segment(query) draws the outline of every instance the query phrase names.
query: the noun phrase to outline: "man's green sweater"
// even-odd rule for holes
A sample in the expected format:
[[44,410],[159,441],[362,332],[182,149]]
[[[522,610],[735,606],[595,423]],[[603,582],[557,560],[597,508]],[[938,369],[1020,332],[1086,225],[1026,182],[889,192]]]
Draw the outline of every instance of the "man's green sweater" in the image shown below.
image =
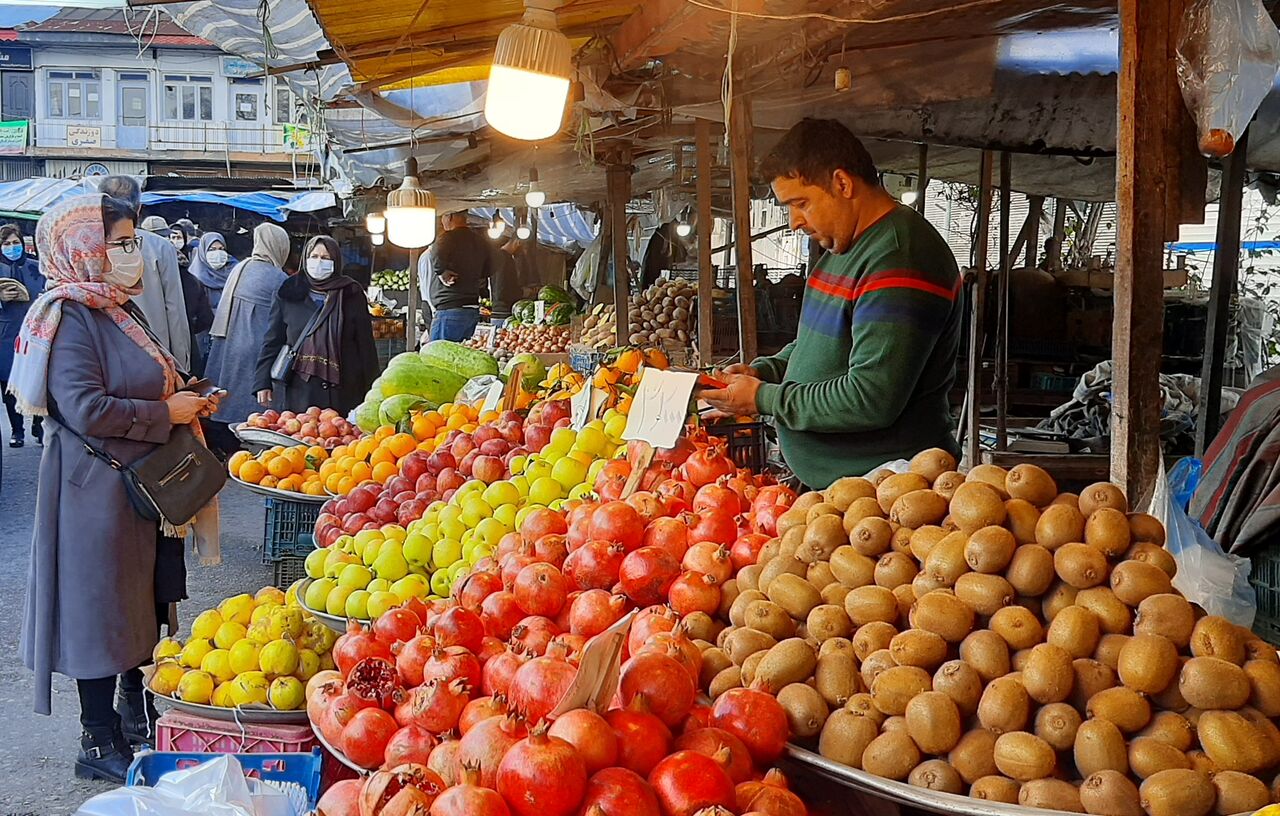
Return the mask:
[[952,433],[948,392],[954,380],[961,329],[960,277],[953,255],[940,234],[915,210],[900,205],[861,234],[847,252],[839,255],[825,253],[808,279],[797,338],[775,355],[752,362],[763,380],[756,399],[759,412],[775,417],[784,458],[800,479],[811,488],[822,489],[841,476],[862,475],[880,464],[936,446],[959,452]]

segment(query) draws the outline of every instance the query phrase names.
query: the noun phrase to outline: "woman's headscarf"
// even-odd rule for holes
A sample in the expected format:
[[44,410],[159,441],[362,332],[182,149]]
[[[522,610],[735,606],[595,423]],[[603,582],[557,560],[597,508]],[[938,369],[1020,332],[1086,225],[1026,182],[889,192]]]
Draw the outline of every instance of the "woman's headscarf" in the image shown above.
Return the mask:
[[213,232],[207,232],[202,235],[195,247],[190,260],[189,272],[208,288],[222,290],[225,285],[234,263],[228,254],[228,261],[219,269],[214,269],[208,265],[207,254],[211,245],[216,242],[222,243],[225,247],[226,243],[221,233]]
[[[282,271],[289,254],[290,240],[287,231],[275,224],[265,222],[255,227],[253,249],[250,259],[266,263]],[[219,301],[210,332],[211,337],[224,338],[229,326],[235,293],[248,262],[246,261],[235,266],[225,284],[222,297]]]
[[[335,385],[341,383],[341,340],[344,321],[343,301],[347,290],[352,287],[359,291],[359,284],[341,273],[342,263],[339,245],[330,236],[316,236],[307,243],[302,254],[304,271],[300,273],[307,276],[313,290],[325,296],[311,331],[299,339],[293,371],[305,381],[315,377]],[[305,270],[306,260],[317,245],[324,245],[334,265],[334,274],[323,281],[314,280]]]

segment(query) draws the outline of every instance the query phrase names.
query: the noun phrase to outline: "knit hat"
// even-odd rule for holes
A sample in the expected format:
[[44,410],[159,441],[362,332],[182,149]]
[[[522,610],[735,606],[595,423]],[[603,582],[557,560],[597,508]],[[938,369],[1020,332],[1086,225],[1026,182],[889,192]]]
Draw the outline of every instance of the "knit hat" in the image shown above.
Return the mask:
[[167,222],[162,216],[156,215],[150,215],[143,219],[140,226],[144,230],[151,232],[160,232],[168,230],[169,226]]

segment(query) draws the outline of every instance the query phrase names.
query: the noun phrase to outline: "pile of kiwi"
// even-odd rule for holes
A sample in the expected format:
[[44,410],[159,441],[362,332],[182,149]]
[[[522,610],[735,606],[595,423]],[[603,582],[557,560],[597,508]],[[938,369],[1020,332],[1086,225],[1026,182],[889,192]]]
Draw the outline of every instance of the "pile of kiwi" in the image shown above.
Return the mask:
[[712,697],[743,685],[774,692],[788,713],[795,741],[849,767],[934,790],[1039,808],[1113,816],[1196,816],[1247,813],[1280,799],[1280,661],[1275,648],[1225,619],[1207,615],[1172,589],[1176,563],[1163,546],[1166,534],[1157,519],[1130,511],[1122,491],[1110,483],[1093,484],[1078,495],[1059,492],[1053,479],[1041,467],[980,465],[961,475],[951,454],[934,449],[915,456],[907,472],[841,479],[824,491],[803,494],[778,521],[777,536],[726,585],[718,620],[688,621],[703,650],[703,685]]

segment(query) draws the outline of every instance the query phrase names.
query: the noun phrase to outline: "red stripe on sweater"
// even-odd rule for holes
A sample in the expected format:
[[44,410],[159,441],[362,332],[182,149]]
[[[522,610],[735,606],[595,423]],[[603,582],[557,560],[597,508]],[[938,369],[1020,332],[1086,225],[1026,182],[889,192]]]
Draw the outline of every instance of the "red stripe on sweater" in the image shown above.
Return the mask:
[[956,295],[955,290],[915,278],[903,277],[890,277],[864,283],[854,289],[851,299],[855,300],[865,294],[886,289],[901,288],[912,289],[936,295],[952,302]]
[[953,302],[960,290],[960,281],[958,277],[950,289],[944,286],[927,282],[911,275],[916,274],[914,270],[902,269],[883,270],[869,274],[856,284],[847,277],[831,275],[818,268],[810,277],[808,285],[826,295],[854,302],[862,295],[870,292],[893,288],[908,288],[933,294]]

